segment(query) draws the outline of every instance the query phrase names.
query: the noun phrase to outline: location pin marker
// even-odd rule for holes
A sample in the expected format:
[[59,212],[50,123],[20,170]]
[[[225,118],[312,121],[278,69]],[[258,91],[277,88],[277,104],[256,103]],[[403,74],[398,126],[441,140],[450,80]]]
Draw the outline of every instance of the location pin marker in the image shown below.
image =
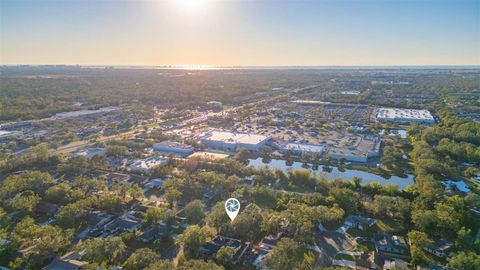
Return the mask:
[[237,199],[233,198],[229,198],[225,203],[225,209],[227,214],[232,221],[235,219],[239,212],[240,208],[240,203]]

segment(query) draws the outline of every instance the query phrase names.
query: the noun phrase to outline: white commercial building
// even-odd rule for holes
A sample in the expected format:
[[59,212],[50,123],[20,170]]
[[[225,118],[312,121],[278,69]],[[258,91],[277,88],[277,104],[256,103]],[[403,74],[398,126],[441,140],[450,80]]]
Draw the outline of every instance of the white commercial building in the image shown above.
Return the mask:
[[95,110],[83,110],[67,112],[59,113],[49,119],[54,120],[56,120],[74,118],[84,117],[93,115],[98,114],[110,113],[111,112],[121,110],[121,107],[111,106],[109,107],[105,107]]
[[6,131],[0,130],[0,141],[7,140],[9,140],[13,138],[17,135],[17,133],[9,131]]
[[150,170],[156,166],[161,165],[167,164],[168,160],[168,158],[160,157],[148,157],[150,158],[136,160],[136,161],[129,166],[129,168],[133,171],[137,171],[145,173],[150,172]]
[[162,142],[154,144],[153,147],[154,151],[167,153],[171,153],[178,156],[183,157],[190,155],[194,151],[194,147],[184,144],[176,142],[170,141],[162,141]]
[[283,152],[291,151],[294,155],[315,154],[313,153],[320,155],[324,152],[325,148],[325,144],[308,144],[292,143],[288,143],[288,144],[281,146],[280,150]]
[[232,152],[237,150],[239,148],[244,148],[250,151],[255,151],[257,152],[261,150],[271,138],[268,136],[260,135],[256,134],[236,133],[221,131],[213,131],[205,135],[202,139],[202,143],[207,146],[212,148],[219,149]]
[[78,156],[82,156],[87,159],[91,159],[94,155],[103,156],[106,154],[106,149],[104,148],[96,147],[94,148],[86,148],[81,150],[74,155]]
[[329,147],[327,154],[327,156],[333,159],[344,159],[348,161],[357,162],[367,162],[369,158],[378,157],[380,154],[380,146],[381,140],[376,136],[362,136],[354,145],[346,146],[339,146],[337,145]]
[[427,110],[406,109],[392,108],[379,108],[376,113],[376,117],[378,121],[390,121],[404,123],[413,122],[417,123],[430,124],[434,124],[435,120],[431,113]]

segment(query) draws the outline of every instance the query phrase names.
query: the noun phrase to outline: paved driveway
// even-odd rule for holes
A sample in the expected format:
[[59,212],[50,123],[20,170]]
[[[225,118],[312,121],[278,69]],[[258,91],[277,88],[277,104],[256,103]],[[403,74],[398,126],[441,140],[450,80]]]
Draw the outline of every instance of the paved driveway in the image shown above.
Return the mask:
[[340,251],[345,250],[349,248],[353,245],[352,241],[342,234],[335,232],[325,231],[317,233],[316,237],[316,241],[317,245],[321,251],[317,260],[317,266],[332,266],[332,262],[336,254]]

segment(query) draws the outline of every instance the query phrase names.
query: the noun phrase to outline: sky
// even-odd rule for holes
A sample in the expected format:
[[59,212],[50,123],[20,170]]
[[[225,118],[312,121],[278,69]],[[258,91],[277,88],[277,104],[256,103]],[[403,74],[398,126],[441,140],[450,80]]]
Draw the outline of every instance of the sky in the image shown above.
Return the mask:
[[0,0],[0,64],[69,64],[92,65],[155,65],[274,66],[346,66],[352,65],[372,66],[406,65],[480,65],[480,0],[232,0],[33,0]]

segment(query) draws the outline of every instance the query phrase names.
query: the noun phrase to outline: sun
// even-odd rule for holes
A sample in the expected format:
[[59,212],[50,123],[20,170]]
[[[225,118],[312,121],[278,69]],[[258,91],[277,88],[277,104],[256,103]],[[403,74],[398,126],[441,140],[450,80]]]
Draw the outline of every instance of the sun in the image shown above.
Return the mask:
[[196,11],[200,10],[205,9],[211,0],[175,0],[180,7],[186,11]]

